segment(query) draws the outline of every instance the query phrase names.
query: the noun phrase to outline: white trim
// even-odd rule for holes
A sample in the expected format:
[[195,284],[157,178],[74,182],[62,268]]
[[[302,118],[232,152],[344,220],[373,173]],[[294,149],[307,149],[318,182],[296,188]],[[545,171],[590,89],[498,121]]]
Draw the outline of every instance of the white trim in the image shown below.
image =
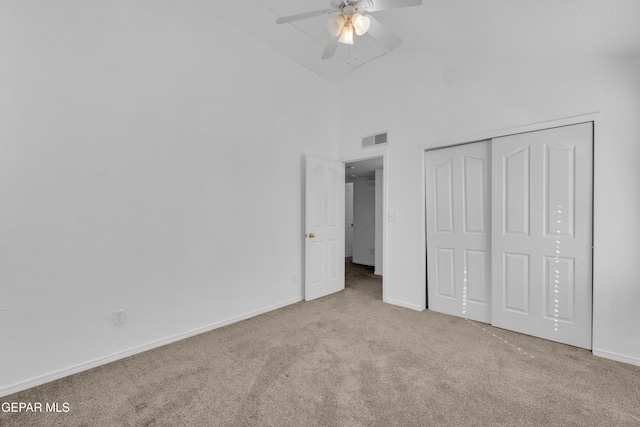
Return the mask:
[[337,160],[346,163],[370,159],[370,158],[383,157],[383,170],[385,166],[384,163],[384,159],[387,154],[388,149],[384,148],[378,148],[374,150],[372,149],[365,152],[359,153],[351,155],[339,157]]
[[482,141],[489,139],[522,133],[530,132],[558,127],[571,125],[588,122],[594,122],[601,117],[601,112],[594,112],[560,119],[541,122],[520,126],[490,131],[439,141],[433,144],[421,144],[420,147],[426,151],[445,147]]
[[592,350],[593,355],[596,356],[605,358],[616,361],[630,364],[640,366],[640,358],[633,357],[598,349],[594,348]]
[[420,306],[410,303],[408,303],[401,301],[387,298],[383,300],[386,304],[387,303],[416,311],[420,312],[425,310],[425,306]]
[[140,353],[197,335],[207,332],[268,312],[302,301],[302,297],[297,297],[292,299],[218,322],[145,344],[72,366],[8,386],[0,388],[0,397],[2,397],[78,373],[100,366]]
[[420,267],[421,271],[421,283],[425,284],[421,288],[422,295],[420,300],[422,304],[421,311],[427,309],[427,287],[428,283],[427,274],[427,235],[426,216],[427,212],[426,203],[426,178],[427,172],[426,151],[422,151],[421,190],[421,216],[422,214],[421,228],[420,232],[423,237],[421,248],[421,263]]
[[389,190],[388,192],[389,185],[388,153],[386,149],[384,149],[383,160],[383,171],[382,175],[383,187],[383,202],[382,213],[383,219],[382,224],[383,244],[383,248],[382,271],[383,269],[382,281],[383,301],[387,298],[388,292],[388,286],[386,280],[388,272],[388,241],[389,243],[388,233],[389,227],[386,220],[388,217],[388,204]]

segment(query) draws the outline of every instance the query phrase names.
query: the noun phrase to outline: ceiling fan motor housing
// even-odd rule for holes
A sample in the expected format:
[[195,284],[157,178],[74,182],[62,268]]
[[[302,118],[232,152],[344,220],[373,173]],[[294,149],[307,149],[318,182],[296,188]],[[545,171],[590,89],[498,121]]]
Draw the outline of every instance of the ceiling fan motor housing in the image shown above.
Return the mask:
[[337,9],[342,9],[349,6],[358,9],[363,9],[367,10],[369,8],[373,6],[373,0],[332,0],[332,6]]

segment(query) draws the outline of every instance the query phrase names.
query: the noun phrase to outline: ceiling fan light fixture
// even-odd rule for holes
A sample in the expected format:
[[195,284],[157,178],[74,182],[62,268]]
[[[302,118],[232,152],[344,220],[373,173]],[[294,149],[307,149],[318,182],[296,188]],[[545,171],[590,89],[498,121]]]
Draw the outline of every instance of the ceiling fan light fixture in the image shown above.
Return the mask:
[[[328,17],[326,25],[330,34],[321,58],[326,59],[332,58],[335,54],[339,43],[354,45],[353,52],[353,58],[357,62],[357,54],[355,46],[356,38],[366,34],[387,53],[392,51],[400,45],[402,40],[386,28],[369,14],[389,9],[402,8],[421,5],[423,0],[324,0],[330,3],[330,7],[323,9],[286,16],[280,16],[275,20],[276,24],[286,24],[321,16]],[[351,49],[347,49],[347,55],[350,55]],[[347,63],[351,63],[348,58]]]
[[345,17],[341,15],[334,15],[327,20],[327,27],[331,35],[335,37],[339,36],[345,24]]
[[355,13],[351,18],[352,23],[356,34],[360,36],[364,35],[369,29],[371,22],[370,16],[363,15],[359,13]]
[[341,43],[345,44],[352,45],[354,44],[354,40],[353,33],[354,35],[353,27],[349,21],[342,29],[342,31],[340,37],[338,41]]

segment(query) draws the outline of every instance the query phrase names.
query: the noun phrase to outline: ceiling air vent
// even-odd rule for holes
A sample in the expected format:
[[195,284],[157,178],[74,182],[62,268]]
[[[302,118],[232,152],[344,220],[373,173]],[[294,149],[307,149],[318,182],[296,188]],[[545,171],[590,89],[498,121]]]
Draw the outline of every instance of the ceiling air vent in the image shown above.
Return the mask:
[[368,136],[362,138],[362,146],[365,147],[375,146],[377,145],[386,144],[388,141],[388,132],[385,132],[377,134]]

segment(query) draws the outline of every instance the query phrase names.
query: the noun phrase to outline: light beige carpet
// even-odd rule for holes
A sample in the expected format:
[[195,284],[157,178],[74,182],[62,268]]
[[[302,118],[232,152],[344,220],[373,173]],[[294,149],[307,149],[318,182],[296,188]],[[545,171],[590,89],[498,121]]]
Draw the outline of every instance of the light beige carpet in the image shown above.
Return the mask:
[[235,425],[410,426],[414,425],[489,426],[640,426],[640,368],[596,357],[587,351],[428,311],[416,312],[381,302],[381,281],[366,267],[349,265],[345,291],[314,301],[298,303],[270,313],[0,399],[1,402],[69,402],[69,413],[0,414],[0,426],[58,425],[63,426],[172,426]]

